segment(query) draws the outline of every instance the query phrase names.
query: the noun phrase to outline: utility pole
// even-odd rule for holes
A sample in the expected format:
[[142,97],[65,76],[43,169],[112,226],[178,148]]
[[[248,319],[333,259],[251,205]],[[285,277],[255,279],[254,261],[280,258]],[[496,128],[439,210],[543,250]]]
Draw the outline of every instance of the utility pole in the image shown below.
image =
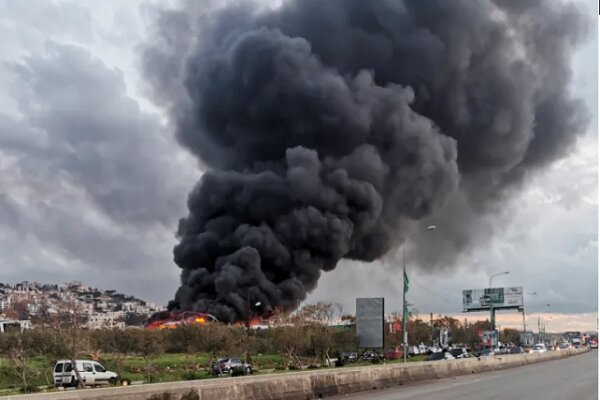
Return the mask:
[[431,311],[430,315],[430,319],[431,335],[431,346],[433,346],[434,340],[434,331],[433,318],[433,314]]
[[532,293],[523,294],[522,316],[523,318],[523,340],[526,341],[527,332],[526,323],[525,309],[524,302],[525,297],[529,295],[537,295],[537,292],[530,292]]

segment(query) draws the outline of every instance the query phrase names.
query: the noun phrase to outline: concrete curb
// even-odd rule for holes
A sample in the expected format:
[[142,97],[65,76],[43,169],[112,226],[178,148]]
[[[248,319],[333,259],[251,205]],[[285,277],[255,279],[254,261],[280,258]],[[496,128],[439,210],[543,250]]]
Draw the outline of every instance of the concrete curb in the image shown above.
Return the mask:
[[3,397],[3,399],[27,400],[31,399],[50,400],[104,400],[111,399],[134,400],[272,400],[305,400],[391,387],[424,380],[438,379],[503,369],[568,357],[590,351],[589,349],[570,349],[570,350],[541,353],[512,355],[444,361],[381,365],[364,367],[345,368],[277,374],[255,377],[244,377],[164,383],[135,386],[74,391]]

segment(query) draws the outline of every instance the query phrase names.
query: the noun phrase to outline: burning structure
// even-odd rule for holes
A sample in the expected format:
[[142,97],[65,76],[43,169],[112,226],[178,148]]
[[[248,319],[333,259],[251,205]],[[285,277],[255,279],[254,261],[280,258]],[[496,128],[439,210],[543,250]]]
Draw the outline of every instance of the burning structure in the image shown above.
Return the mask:
[[155,313],[146,325],[146,328],[151,329],[173,329],[184,324],[195,325],[193,324],[202,325],[211,322],[217,322],[217,318],[207,313],[191,312],[178,312],[176,311],[172,312],[167,311],[163,312]]
[[167,109],[179,142],[196,155],[205,172],[188,197],[189,215],[180,221],[173,261],[181,268],[181,285],[169,306],[170,310],[207,312],[226,322],[248,319],[249,303],[260,303],[259,314],[274,306],[293,310],[316,286],[322,272],[334,269],[342,258],[373,261],[404,241],[406,233],[419,223],[437,221],[446,231],[437,235],[434,253],[416,254],[432,268],[447,263],[482,237],[480,223],[523,185],[528,176],[566,154],[587,124],[582,104],[569,93],[570,54],[586,32],[587,22],[573,4],[535,0],[430,1],[288,0],[276,9],[264,9],[256,2],[214,5],[210,2],[182,1],[183,9],[162,11],[157,19],[155,40],[144,51],[144,67],[157,102]]

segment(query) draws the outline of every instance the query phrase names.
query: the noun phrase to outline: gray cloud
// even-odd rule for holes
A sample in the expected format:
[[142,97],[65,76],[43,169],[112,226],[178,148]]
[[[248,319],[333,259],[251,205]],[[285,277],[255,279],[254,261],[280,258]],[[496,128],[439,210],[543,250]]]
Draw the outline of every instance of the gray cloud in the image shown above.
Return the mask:
[[[584,133],[587,120],[583,103],[569,93],[570,57],[587,32],[589,22],[574,4],[491,1],[477,2],[339,1],[289,1],[277,10],[260,10],[251,3],[230,4],[215,11],[187,2],[182,10],[159,13],[155,36],[144,55],[146,74],[151,79],[157,100],[169,109],[178,140],[211,169],[191,193],[188,203],[189,216],[181,221],[174,261],[182,268],[182,285],[171,307],[207,311],[229,320],[245,317],[245,297],[250,295],[266,305],[294,308],[315,286],[322,270],[331,270],[342,257],[372,262],[403,241],[415,221],[444,224],[436,238],[435,252],[423,250],[414,252],[422,267],[430,269],[452,267],[460,256],[490,238],[499,224],[491,218],[522,186],[531,174],[570,153],[576,138]],[[344,186],[331,177],[336,174],[348,179]],[[312,226],[314,236],[305,235],[303,225]],[[281,229],[292,222],[298,229]],[[339,225],[344,234],[330,228]]]
[[[34,280],[47,281],[82,280],[95,286],[115,288],[160,302],[170,299],[177,284],[177,270],[172,263],[173,233],[185,206],[185,196],[200,172],[172,138],[173,126],[163,126],[140,90],[139,66],[135,64],[135,42],[148,36],[142,21],[148,10],[138,11],[140,2],[48,1],[33,7],[22,2],[0,1],[0,87],[0,98],[0,281]],[[544,179],[530,179],[521,174],[522,143],[511,141],[514,151],[503,159],[493,159],[506,167],[502,173],[467,174],[462,166],[463,190],[450,194],[444,207],[421,224],[437,223],[438,231],[409,244],[409,272],[438,296],[414,285],[410,300],[421,311],[456,311],[453,302],[456,288],[485,286],[489,273],[508,267],[514,272],[503,283],[519,283],[552,297],[544,300],[569,313],[596,308],[597,286],[597,228],[589,222],[597,220],[597,185],[595,141],[590,154],[579,151],[564,162],[555,163]],[[188,15],[175,12],[162,15],[171,19],[170,28],[161,32],[169,46],[157,45],[152,75],[162,74],[153,100],[168,109],[174,99],[186,98],[184,54],[202,43],[188,40],[215,27],[214,10],[223,8],[223,2],[189,2],[194,8]],[[398,296],[401,282],[393,252],[381,263],[342,262],[339,268],[325,274],[309,301],[321,299],[344,302],[351,311],[355,295],[385,295],[391,307]],[[558,61],[552,58],[579,40],[581,31],[565,34],[559,43],[547,38],[578,26],[562,22],[572,17],[565,7],[545,2],[543,12],[531,13],[521,28],[550,25],[552,29],[535,31],[527,51],[539,52],[547,65],[526,65],[537,77],[526,86],[539,88],[540,82],[550,82],[546,90],[539,90],[537,101],[566,85],[569,77],[568,55]],[[373,57],[375,84],[382,83],[387,39],[370,31],[369,23],[380,19],[385,25],[387,16],[376,9],[386,2],[371,5],[375,19],[359,21],[367,27],[353,33],[352,46],[312,47],[311,52],[325,65],[331,65],[325,54],[336,49],[343,53],[339,70],[356,68],[350,53],[361,44]],[[284,35],[310,36],[303,30],[331,25],[323,36],[332,44],[348,19],[330,21],[328,11],[305,26],[281,27]],[[526,197],[516,197],[516,205],[498,196],[499,202],[476,202],[467,190],[493,193],[497,181],[514,191],[525,181]],[[550,143],[555,150],[541,153],[527,161],[536,170],[547,170],[550,163],[538,156],[562,157],[571,150],[573,135]],[[596,64],[594,44],[580,50],[576,74]],[[579,76],[572,93],[595,96],[596,81]],[[453,48],[460,57],[453,59],[457,81],[477,64],[461,64],[465,49]],[[417,100],[428,92],[441,91],[452,75],[439,77],[438,87],[412,87]],[[248,14],[231,11],[229,22],[240,32],[248,27]],[[434,31],[421,30],[405,43],[409,45],[435,39]],[[481,49],[491,54],[509,48],[495,47],[486,50],[488,36],[481,35]],[[460,107],[461,91],[450,91],[457,100],[448,110]],[[501,127],[507,121],[502,115],[487,125]],[[553,67],[560,71],[562,79],[547,78]],[[419,60],[407,58],[400,63],[408,68]],[[85,105],[98,107],[96,118]],[[493,64],[487,70],[503,72]],[[452,120],[441,131],[446,135]],[[453,12],[439,8],[440,15]],[[410,107],[425,107],[418,101]],[[276,26],[277,19],[264,22]],[[429,101],[441,105],[441,98]],[[483,11],[489,3],[476,7]],[[467,39],[477,42],[477,35]]]
[[[163,303],[176,282],[175,275],[167,266],[172,263],[173,230],[185,204],[184,192],[189,188],[196,170],[162,124],[159,117],[143,110],[131,95],[122,71],[108,66],[85,47],[95,40],[88,9],[67,4],[59,5],[46,5],[73,22],[64,28],[41,25],[26,29],[5,47],[6,52],[0,67],[0,78],[6,85],[0,101],[8,111],[0,114],[0,233],[3,270],[0,281],[14,281],[23,279],[47,281],[82,280],[94,285],[115,288]],[[34,21],[40,14],[4,3],[4,19],[17,18]],[[66,44],[69,35],[76,37],[79,31],[82,46]],[[11,44],[27,51],[12,52]]]

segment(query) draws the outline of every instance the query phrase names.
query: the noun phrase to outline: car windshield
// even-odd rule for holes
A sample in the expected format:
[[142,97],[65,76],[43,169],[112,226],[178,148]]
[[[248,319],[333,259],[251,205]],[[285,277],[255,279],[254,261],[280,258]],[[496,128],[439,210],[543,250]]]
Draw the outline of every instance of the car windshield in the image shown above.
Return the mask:
[[101,364],[95,363],[94,362],[94,367],[96,372],[106,372],[106,370]]
[[55,372],[62,372],[63,367],[63,363],[57,363],[55,367]]

